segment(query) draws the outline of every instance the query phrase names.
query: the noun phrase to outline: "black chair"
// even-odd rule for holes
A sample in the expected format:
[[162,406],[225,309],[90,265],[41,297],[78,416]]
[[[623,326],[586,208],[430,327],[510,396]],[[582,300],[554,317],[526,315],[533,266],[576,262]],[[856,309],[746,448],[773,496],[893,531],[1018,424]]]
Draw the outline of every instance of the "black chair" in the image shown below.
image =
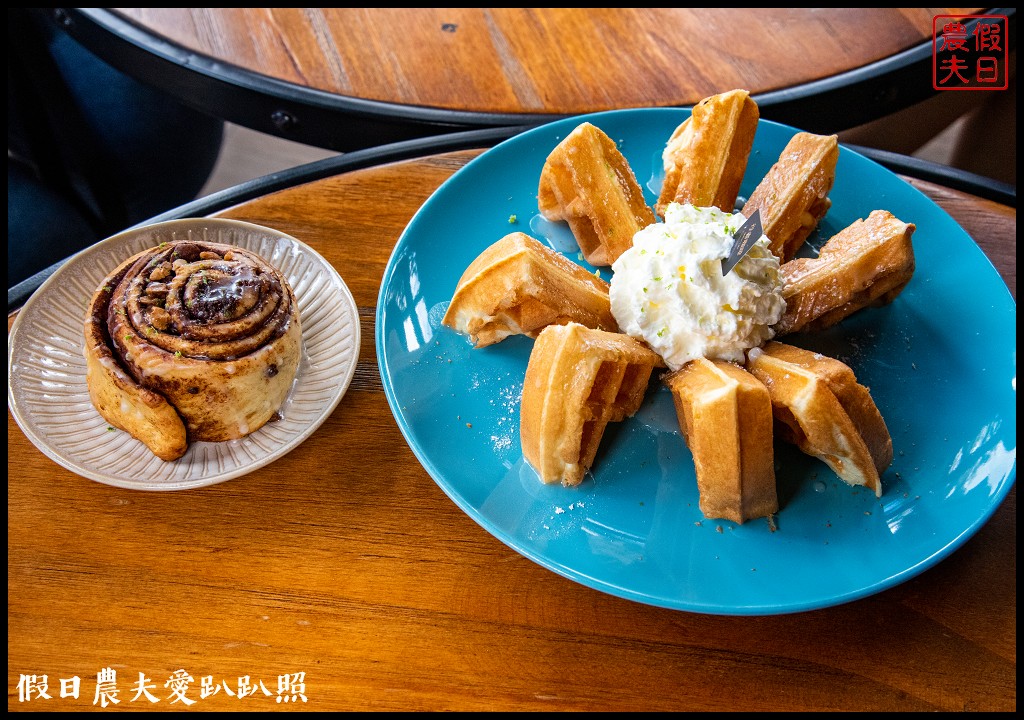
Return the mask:
[[223,121],[190,109],[161,91],[139,83],[101,61],[73,39],[25,8],[8,9],[8,287],[95,242],[160,212],[194,199],[215,166],[223,138]]

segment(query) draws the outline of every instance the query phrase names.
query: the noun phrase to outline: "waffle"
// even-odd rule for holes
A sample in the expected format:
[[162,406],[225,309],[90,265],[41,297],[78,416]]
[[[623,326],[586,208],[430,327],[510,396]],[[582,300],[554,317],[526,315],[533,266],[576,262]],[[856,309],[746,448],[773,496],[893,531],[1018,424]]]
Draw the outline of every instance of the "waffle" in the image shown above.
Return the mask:
[[643,192],[625,158],[611,139],[595,125],[585,122],[577,127],[549,154],[541,171],[538,193],[539,211],[550,221],[567,221],[586,260],[594,266],[609,266],[626,250],[631,247],[634,233],[655,221],[654,212],[646,204]]
[[664,217],[665,209],[670,202],[687,203],[700,207],[715,206],[726,212],[733,213],[759,119],[758,107],[745,90],[733,90],[703,100],[694,107],[691,117],[678,126],[670,138],[663,153],[665,177],[655,209],[658,215]]
[[770,239],[770,248],[784,263],[793,258],[801,246],[831,206],[828,194],[833,186],[839,153],[837,135],[825,136],[799,132],[791,139],[776,162],[755,189],[742,209],[743,216],[751,217],[755,210],[760,210],[764,234]]
[[498,342],[511,335],[520,334],[535,337],[547,325],[574,322],[593,328],[616,332],[618,328],[610,307],[608,283],[526,234],[517,232],[505,236],[481,253],[467,268],[461,278],[442,322],[456,331],[469,336],[475,346],[482,347]]
[[882,493],[880,476],[893,460],[892,441],[884,421],[867,388],[858,383],[852,370],[841,361],[772,340],[760,350],[752,350],[748,355],[747,369],[765,384],[770,395],[777,428],[782,439],[797,445],[803,452],[825,461],[847,484],[867,487],[880,497]]
[[911,239],[916,226],[901,221],[887,211],[875,210],[864,220],[858,220],[829,240],[821,249],[817,258],[796,258],[782,265],[783,296],[786,301],[786,312],[774,327],[777,336],[800,331],[817,331],[831,326],[860,309],[870,305],[881,305],[892,301],[908,283],[915,270],[915,260]]
[[778,512],[774,464],[772,403],[765,385],[745,370],[729,362],[697,358],[663,379],[671,390],[682,433],[693,455],[702,513],[708,518],[721,518],[740,523]]
[[559,482],[567,486],[579,485],[592,464],[607,425],[633,415],[639,408],[644,397],[653,368],[664,366],[659,356],[637,341],[623,334],[590,329],[576,323],[550,325],[539,334],[532,350],[526,371],[521,404],[521,442],[524,456],[545,484]]

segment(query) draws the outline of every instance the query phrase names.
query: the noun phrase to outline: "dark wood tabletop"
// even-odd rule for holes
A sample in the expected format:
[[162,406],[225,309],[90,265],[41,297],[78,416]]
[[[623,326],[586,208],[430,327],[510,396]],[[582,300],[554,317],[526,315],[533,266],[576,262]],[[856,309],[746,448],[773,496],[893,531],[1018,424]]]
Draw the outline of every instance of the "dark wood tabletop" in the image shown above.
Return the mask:
[[[437,187],[481,150],[469,149],[403,159],[326,176],[268,193],[221,198],[218,215],[274,227],[311,245],[337,269],[354,295],[362,324],[362,346],[354,379],[341,403],[318,430],[286,456],[243,477],[198,490],[150,493],[121,489],[77,476],[43,455],[8,414],[8,710],[101,710],[108,670],[115,672],[119,703],[105,709],[184,709],[174,689],[207,710],[588,710],[909,711],[1016,710],[1016,515],[1015,488],[976,535],[940,564],[885,592],[831,608],[765,617],[717,616],[659,608],[603,593],[562,577],[515,553],[465,515],[426,473],[403,438],[383,392],[374,346],[374,319],[379,286],[392,249],[409,219]],[[909,180],[955,217],[992,260],[1015,297],[1016,210],[931,183]],[[182,670],[193,682],[174,686]],[[77,697],[71,694],[73,677],[81,679]],[[140,692],[140,675],[155,700]],[[48,699],[37,694],[45,675]],[[19,690],[36,688],[24,702]]]
[[342,151],[457,130],[540,123],[568,115],[631,107],[690,106],[710,95],[736,88],[748,89],[759,103],[763,117],[817,132],[835,132],[881,118],[935,95],[931,79],[933,17],[947,13],[972,14],[977,8],[115,8],[59,8],[39,11],[114,67],[169,92],[197,108],[263,132]]

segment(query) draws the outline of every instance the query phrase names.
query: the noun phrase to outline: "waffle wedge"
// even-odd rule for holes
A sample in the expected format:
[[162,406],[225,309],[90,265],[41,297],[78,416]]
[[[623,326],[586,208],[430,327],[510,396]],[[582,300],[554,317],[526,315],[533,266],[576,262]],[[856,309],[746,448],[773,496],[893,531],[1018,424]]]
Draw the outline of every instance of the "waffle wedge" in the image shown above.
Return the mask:
[[456,331],[469,336],[475,346],[482,347],[498,342],[511,335],[520,334],[535,337],[546,325],[576,322],[586,326],[615,332],[618,328],[610,307],[608,283],[526,234],[517,232],[505,236],[481,253],[466,269],[459,282],[442,322]]
[[880,497],[882,493],[880,476],[893,460],[892,441],[884,421],[867,388],[858,383],[852,369],[840,361],[806,350],[771,340],[762,349],[749,351],[747,369],[766,386],[770,395],[777,429],[783,439],[796,445],[804,452],[823,460],[842,480],[851,485],[868,487]]
[[793,258],[801,246],[831,206],[831,200],[827,197],[834,183],[839,152],[837,135],[824,136],[807,133],[799,133],[791,139],[776,162],[755,189],[741,211],[748,219],[756,210],[760,210],[764,233],[770,240],[772,250],[783,263]]
[[663,217],[665,209],[670,202],[687,203],[700,207],[715,206],[726,212],[733,212],[752,146],[759,119],[758,107],[745,90],[733,90],[704,99],[693,108],[691,117],[678,126],[670,138],[663,153],[665,177],[655,209],[658,215]]
[[916,226],[901,221],[887,211],[875,210],[864,220],[858,220],[829,240],[821,249],[817,258],[797,258],[781,265],[786,311],[774,327],[777,336],[795,332],[820,330],[831,326],[860,309],[872,305],[881,305],[892,301],[908,283],[915,270],[915,259],[911,239]]
[[635,232],[656,221],[653,210],[647,206],[642,190],[632,170],[612,139],[591,123],[584,122],[578,126],[549,154],[541,171],[538,193],[538,207],[544,217],[553,221],[567,221],[585,258],[594,266],[609,266],[631,245]]
[[772,403],[767,389],[758,379],[737,365],[722,361],[697,358],[662,380],[671,389],[682,433],[693,455],[700,498],[700,508],[705,517],[726,519],[739,523],[776,513],[778,509],[774,464]]
[[641,406],[653,368],[664,366],[660,357],[638,341],[623,334],[591,329],[577,323],[551,325],[542,330],[534,344],[527,367],[521,401],[521,442],[524,456],[545,483],[559,482],[568,486],[578,485],[592,465],[607,425],[633,415]]

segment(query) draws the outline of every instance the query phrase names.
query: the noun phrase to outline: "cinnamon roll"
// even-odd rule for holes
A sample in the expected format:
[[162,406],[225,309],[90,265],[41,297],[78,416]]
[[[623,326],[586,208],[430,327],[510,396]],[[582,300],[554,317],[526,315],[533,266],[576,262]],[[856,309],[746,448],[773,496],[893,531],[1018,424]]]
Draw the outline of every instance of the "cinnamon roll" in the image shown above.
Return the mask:
[[222,441],[240,438],[259,429],[276,415],[291,389],[301,357],[301,333],[297,303],[284,275],[256,254],[231,245],[203,242],[163,243],[129,258],[105,278],[93,296],[85,323],[87,382],[93,405],[110,424],[130,433],[164,461],[182,457],[191,441]]

